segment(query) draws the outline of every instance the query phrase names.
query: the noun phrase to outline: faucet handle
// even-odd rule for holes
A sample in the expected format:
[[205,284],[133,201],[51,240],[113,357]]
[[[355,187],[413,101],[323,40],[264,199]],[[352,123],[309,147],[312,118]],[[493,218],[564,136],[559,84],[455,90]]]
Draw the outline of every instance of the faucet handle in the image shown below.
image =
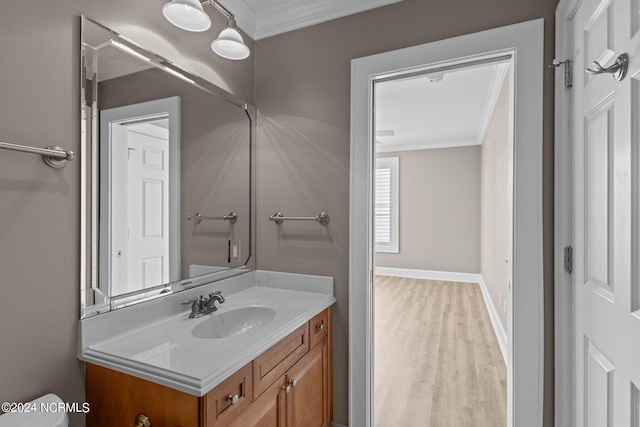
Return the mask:
[[196,303],[200,300],[196,297],[189,299],[184,301],[179,304],[183,305],[187,305]]

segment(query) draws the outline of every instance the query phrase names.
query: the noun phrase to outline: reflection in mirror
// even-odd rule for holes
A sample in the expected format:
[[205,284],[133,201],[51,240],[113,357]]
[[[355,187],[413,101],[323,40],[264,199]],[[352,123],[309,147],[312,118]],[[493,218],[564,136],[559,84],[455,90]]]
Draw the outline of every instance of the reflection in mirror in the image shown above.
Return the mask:
[[115,309],[245,272],[252,268],[252,137],[254,133],[254,107],[208,82],[189,74],[160,57],[141,48],[114,32],[83,17],[82,73],[83,204],[82,317]]
[[[180,193],[180,97],[168,98],[111,108],[100,108],[100,243],[100,265],[109,267],[101,269],[100,283],[106,284],[111,298],[133,292],[180,280]],[[112,93],[101,86],[99,92]]]

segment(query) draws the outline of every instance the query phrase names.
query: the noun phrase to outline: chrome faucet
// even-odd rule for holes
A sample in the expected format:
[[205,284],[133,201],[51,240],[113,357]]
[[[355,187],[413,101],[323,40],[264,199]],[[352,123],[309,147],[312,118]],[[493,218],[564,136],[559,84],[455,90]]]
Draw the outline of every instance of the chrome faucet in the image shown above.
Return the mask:
[[206,298],[201,295],[188,300],[182,302],[181,305],[186,305],[191,304],[191,312],[188,318],[197,318],[203,315],[209,314],[217,310],[216,301],[220,304],[224,303],[226,301],[222,295],[220,290],[209,294],[209,298]]

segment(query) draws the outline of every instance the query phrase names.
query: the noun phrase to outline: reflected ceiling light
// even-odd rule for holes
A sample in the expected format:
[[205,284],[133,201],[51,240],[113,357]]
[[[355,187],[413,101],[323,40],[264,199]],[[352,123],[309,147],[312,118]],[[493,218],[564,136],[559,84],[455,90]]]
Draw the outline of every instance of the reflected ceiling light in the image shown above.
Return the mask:
[[244,42],[235,22],[234,15],[230,12],[216,0],[206,0],[201,3],[199,0],[173,0],[163,6],[163,13],[167,20],[176,26],[182,29],[199,32],[208,30],[211,25],[211,21],[208,15],[203,11],[203,5],[212,5],[222,13],[227,19],[227,26],[221,32],[218,38],[211,43],[211,48],[215,53],[224,58],[234,60],[239,60],[247,58],[251,52]]

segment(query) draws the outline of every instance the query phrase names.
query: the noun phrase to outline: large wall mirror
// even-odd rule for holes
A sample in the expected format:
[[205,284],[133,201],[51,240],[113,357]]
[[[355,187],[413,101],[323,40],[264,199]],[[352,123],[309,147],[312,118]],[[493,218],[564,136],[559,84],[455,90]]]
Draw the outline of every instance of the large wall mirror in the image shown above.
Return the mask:
[[81,127],[82,143],[82,227],[81,318],[102,313],[197,286],[251,270],[255,263],[253,255],[253,141],[255,134],[255,108],[241,99],[155,55],[106,27],[82,17]]

